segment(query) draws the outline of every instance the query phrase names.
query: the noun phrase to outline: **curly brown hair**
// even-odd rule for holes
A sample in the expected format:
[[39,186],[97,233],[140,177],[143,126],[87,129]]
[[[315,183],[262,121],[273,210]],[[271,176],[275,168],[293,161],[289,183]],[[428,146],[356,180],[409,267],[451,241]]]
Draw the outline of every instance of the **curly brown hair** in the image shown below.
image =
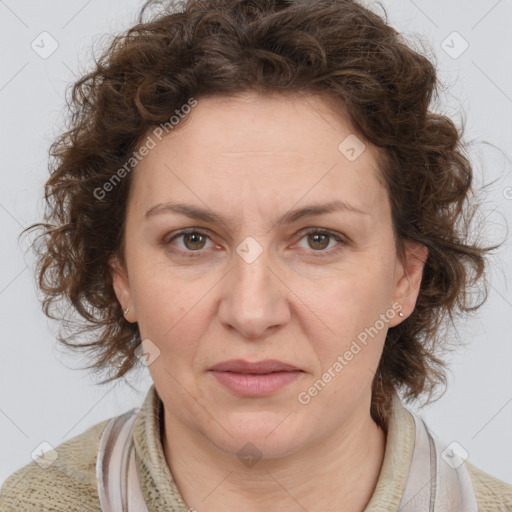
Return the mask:
[[[442,332],[443,320],[474,311],[487,299],[484,253],[496,248],[469,243],[471,221],[479,205],[471,203],[473,172],[461,132],[450,118],[428,110],[433,98],[438,96],[439,82],[431,60],[411,48],[383,18],[353,0],[194,0],[159,2],[160,11],[146,20],[144,15],[155,2],[151,0],[142,7],[136,25],[112,39],[93,69],[72,85],[67,130],[50,146],[50,176],[45,186],[45,221],[26,228],[43,230],[32,244],[37,254],[38,285],[44,294],[43,307],[45,314],[68,327],[67,334],[59,333],[59,341],[74,349],[91,352],[94,360],[86,369],[109,373],[103,384],[122,377],[137,364],[134,352],[141,342],[138,326],[126,321],[113,289],[109,259],[116,255],[123,264],[125,215],[132,174],[127,171],[105,194],[105,184],[132,158],[150,128],[169,125],[169,117],[189,101],[213,95],[231,96],[248,91],[288,94],[314,93],[336,101],[347,112],[357,133],[379,149],[379,168],[389,194],[397,253],[405,262],[404,239],[423,243],[429,250],[415,309],[406,320],[388,330],[380,363],[372,385],[372,417],[384,426],[394,388],[402,391],[406,401],[431,393],[440,384],[446,384],[445,364],[437,350],[448,346]],[[61,309],[57,316],[51,308],[63,299],[81,317],[79,321],[67,323]],[[486,295],[478,305],[468,304],[469,287],[480,283]],[[91,343],[73,343],[83,332],[93,336]]]

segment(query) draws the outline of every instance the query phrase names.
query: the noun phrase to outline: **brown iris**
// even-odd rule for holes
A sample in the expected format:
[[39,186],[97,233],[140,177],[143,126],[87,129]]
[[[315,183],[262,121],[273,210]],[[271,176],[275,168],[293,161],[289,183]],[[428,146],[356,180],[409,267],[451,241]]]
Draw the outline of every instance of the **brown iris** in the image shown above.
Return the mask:
[[[182,235],[183,237],[184,243],[187,248],[188,249],[193,250],[202,249],[206,238],[205,235],[203,235],[199,233],[187,233]],[[192,246],[189,246],[186,241],[189,239],[193,239],[192,244]],[[203,245],[199,246],[195,244],[197,244],[201,245],[201,241]]]
[[[308,235],[308,241],[309,241],[313,240],[313,244],[320,243],[322,247],[316,247],[319,249],[324,249],[328,244],[328,243],[330,236],[331,235],[319,233],[312,233]],[[323,241],[319,243],[319,237],[323,237]],[[313,245],[312,248],[314,248]]]

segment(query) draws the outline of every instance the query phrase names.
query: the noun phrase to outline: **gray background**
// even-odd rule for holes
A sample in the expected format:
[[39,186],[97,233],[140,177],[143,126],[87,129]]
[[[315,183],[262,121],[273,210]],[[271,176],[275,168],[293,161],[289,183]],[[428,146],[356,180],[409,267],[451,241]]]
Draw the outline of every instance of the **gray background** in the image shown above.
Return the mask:
[[[2,327],[0,369],[0,483],[16,469],[29,462],[32,452],[44,441],[54,447],[101,421],[140,405],[151,382],[147,368],[132,375],[128,382],[99,387],[85,371],[77,370],[84,361],[66,355],[55,343],[56,325],[42,314],[33,277],[33,258],[26,250],[27,240],[18,244],[20,230],[41,218],[43,186],[47,176],[47,153],[50,143],[61,130],[64,108],[64,90],[91,62],[91,44],[100,45],[101,37],[130,27],[142,2],[133,0],[50,0],[43,2],[23,0],[0,0],[0,140],[2,145],[0,201],[0,316]],[[458,125],[465,119],[467,138],[475,141],[471,155],[475,165],[476,185],[496,180],[482,197],[485,201],[486,234],[495,242],[506,236],[504,220],[512,220],[512,175],[511,171],[512,111],[512,0],[431,1],[385,0],[391,23],[419,50],[421,40],[432,47],[441,79],[448,87],[436,109],[454,117]],[[512,249],[509,234],[505,245],[491,261],[489,299],[476,315],[459,326],[459,334],[468,344],[452,354],[448,391],[434,404],[422,409],[420,413],[437,436],[446,443],[457,441],[469,454],[469,461],[492,475],[512,484],[512,342],[512,295],[509,288],[512,269]],[[52,54],[43,59],[41,53],[51,50],[51,44],[59,44]],[[367,1],[378,13],[382,12],[373,2]]]

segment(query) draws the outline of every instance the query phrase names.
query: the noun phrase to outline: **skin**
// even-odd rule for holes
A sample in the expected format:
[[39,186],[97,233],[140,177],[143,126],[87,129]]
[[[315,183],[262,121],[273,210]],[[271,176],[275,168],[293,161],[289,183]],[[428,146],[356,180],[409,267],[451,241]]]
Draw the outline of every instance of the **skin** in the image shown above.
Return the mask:
[[[321,97],[310,95],[262,96],[250,92],[236,97],[200,99],[186,120],[157,144],[135,169],[127,208],[125,266],[112,259],[114,287],[122,308],[131,307],[126,320],[138,323],[142,339],[150,339],[161,353],[148,367],[164,407],[163,449],[170,469],[186,504],[202,512],[231,510],[258,511],[277,510],[339,511],[354,512],[364,510],[376,486],[385,451],[386,434],[370,417],[371,385],[381,354],[387,330],[402,321],[414,310],[428,249],[408,241],[406,263],[401,264],[395,250],[388,195],[377,169],[376,149],[365,141],[366,149],[352,162],[337,147],[353,130],[346,118]],[[237,396],[217,382],[208,369],[218,362],[238,358],[255,361],[273,357],[304,370],[298,379],[271,395],[257,398]],[[319,380],[365,328],[372,326],[398,302],[405,316],[395,315],[308,404],[299,403],[298,396]],[[289,210],[311,204],[323,204],[340,198],[366,213],[343,211],[304,218],[281,226],[275,220]],[[225,217],[225,222],[205,222],[169,212],[143,217],[152,206],[170,201],[205,207]],[[235,251],[248,235],[256,240],[263,252],[250,264]],[[248,441],[258,448],[261,458],[249,468],[236,454]],[[307,227],[333,231],[335,236],[317,240],[305,233]],[[169,241],[179,230],[192,227],[204,231],[207,237],[179,236]]]

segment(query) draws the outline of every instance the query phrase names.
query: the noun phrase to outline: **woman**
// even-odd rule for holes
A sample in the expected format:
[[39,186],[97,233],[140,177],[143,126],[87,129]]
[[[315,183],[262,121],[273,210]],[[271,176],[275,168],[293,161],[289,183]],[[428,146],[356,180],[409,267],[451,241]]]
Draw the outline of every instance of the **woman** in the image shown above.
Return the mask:
[[467,203],[473,174],[459,132],[451,120],[427,110],[437,85],[434,65],[403,43],[399,35],[379,17],[353,1],[190,0],[145,22],[142,11],[138,25],[116,39],[92,72],[73,85],[71,129],[52,145],[56,165],[46,186],[48,213],[40,235],[38,275],[46,313],[62,297],[70,302],[96,336],[90,344],[61,342],[94,353],[93,370],[108,372],[107,383],[123,376],[139,362],[147,366],[154,383],[141,407],[101,423],[56,448],[58,458],[49,453],[14,473],[3,486],[0,510],[78,510],[219,511],[223,510],[393,511],[512,511],[512,487],[474,467],[465,457],[436,438],[421,419],[400,401],[428,397],[446,380],[438,348],[448,343],[441,335],[442,319],[471,310],[464,298],[470,284],[482,281],[486,252],[495,249],[470,243]]

